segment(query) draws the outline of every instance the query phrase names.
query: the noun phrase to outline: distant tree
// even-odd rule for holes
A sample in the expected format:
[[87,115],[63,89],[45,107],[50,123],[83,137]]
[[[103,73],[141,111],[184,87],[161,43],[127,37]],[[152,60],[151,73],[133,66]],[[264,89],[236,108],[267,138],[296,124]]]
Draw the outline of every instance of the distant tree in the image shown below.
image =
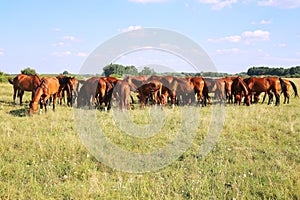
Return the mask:
[[145,66],[141,72],[139,72],[139,75],[155,75],[156,73],[153,68],[152,68]]
[[118,64],[112,64],[112,63],[108,65],[103,68],[104,75],[106,76],[110,76],[112,74],[116,74],[120,76],[123,76],[124,74],[129,75],[137,75],[138,73],[138,71],[135,66],[125,66]]
[[21,71],[22,74],[31,75],[35,75],[36,73],[36,71],[35,70],[30,68],[31,67],[28,67],[22,70]]
[[63,75],[68,75],[69,73],[66,69],[63,73]]

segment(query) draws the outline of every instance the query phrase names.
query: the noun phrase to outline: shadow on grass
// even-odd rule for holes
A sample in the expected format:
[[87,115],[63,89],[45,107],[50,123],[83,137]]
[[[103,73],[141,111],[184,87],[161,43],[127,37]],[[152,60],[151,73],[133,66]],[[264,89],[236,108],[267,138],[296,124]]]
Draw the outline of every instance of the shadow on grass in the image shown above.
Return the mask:
[[10,114],[14,116],[20,117],[24,117],[28,116],[28,109],[22,108],[20,109],[18,109],[9,111],[9,115]]

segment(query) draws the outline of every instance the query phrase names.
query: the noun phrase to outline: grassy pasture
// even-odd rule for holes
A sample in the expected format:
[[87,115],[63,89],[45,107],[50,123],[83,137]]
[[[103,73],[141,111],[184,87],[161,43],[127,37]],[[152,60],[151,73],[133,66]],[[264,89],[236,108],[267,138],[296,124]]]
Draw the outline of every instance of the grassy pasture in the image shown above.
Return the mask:
[[[157,171],[144,173],[127,173],[110,168],[98,161],[82,143],[75,125],[73,109],[63,106],[58,106],[55,113],[50,110],[45,114],[36,114],[32,117],[28,117],[28,105],[30,98],[30,93],[25,93],[24,106],[12,104],[12,85],[0,82],[0,199],[201,199],[300,199],[300,193],[300,99],[292,97],[288,105],[282,104],[278,107],[259,104],[248,107],[230,105],[226,105],[226,117],[221,134],[213,150],[201,159],[196,158],[200,151],[200,145],[205,138],[211,119],[212,107],[199,108],[195,107],[199,111],[200,119],[196,134],[189,148],[173,163]],[[112,112],[96,112],[98,122],[109,139],[114,143],[122,148],[132,152],[150,152],[171,142],[180,127],[181,120],[180,107],[174,110],[164,109],[165,121],[159,133],[147,139],[138,138],[125,134],[114,120]],[[152,121],[160,119],[149,119],[149,108],[144,110],[137,109],[129,111],[133,122],[140,125],[146,125]],[[299,88],[300,88],[300,79],[293,79]]]

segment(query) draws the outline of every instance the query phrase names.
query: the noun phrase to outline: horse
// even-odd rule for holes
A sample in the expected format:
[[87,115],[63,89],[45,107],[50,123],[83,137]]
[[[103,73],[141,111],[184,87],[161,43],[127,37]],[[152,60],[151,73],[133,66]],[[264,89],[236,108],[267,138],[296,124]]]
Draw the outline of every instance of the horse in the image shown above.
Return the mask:
[[[155,80],[153,80],[149,82],[145,84],[144,84],[137,89],[138,95],[141,103],[141,107],[144,108],[146,103],[149,98],[153,96],[153,100],[155,101],[155,105],[156,105],[161,101],[159,100],[160,96],[161,95],[157,96],[157,92],[160,90],[161,91],[162,85],[159,81]],[[159,93],[161,94],[161,92]]]
[[[283,85],[283,88],[280,89],[282,90],[281,95],[283,92],[284,96],[284,102],[282,103],[286,104],[285,103],[289,104],[290,96],[289,91],[291,87],[292,87],[292,88],[294,92],[295,97],[299,97],[296,84],[294,82],[287,79],[280,79],[282,78],[278,79],[281,81],[281,85]],[[266,92],[263,98],[263,103],[264,101],[266,96]],[[271,96],[268,97],[271,98],[272,98],[272,94]]]
[[104,103],[104,111],[110,110],[111,106],[111,102],[112,98],[113,89],[115,85],[119,80],[113,77],[101,77],[98,82],[94,97],[94,102],[96,102],[98,108],[100,108],[101,104]]
[[47,107],[46,104],[48,99],[52,96],[53,96],[53,111],[55,111],[56,98],[57,98],[59,87],[59,82],[57,78],[55,77],[48,78],[44,77],[37,89],[34,97],[33,100],[30,101],[29,108],[30,106],[29,114],[32,115],[38,108],[38,102],[40,102],[40,109],[42,110],[44,105],[45,108],[45,112],[47,111]]
[[[210,93],[214,93],[215,95],[215,99],[218,99],[220,102],[221,103],[226,101],[226,82],[222,79],[216,79],[208,78],[204,78],[205,83],[207,84],[208,92]],[[208,100],[210,103],[210,98],[208,95]]]
[[120,111],[129,110],[130,108],[130,96],[131,89],[130,85],[127,80],[123,80],[116,82],[116,84],[113,91],[113,95],[117,98],[116,99],[119,103],[119,109]]
[[231,87],[233,96],[235,97],[234,103],[236,104],[238,103],[240,105],[242,97],[243,95],[244,97],[244,101],[247,106],[250,106],[251,102],[251,94],[249,89],[246,83],[239,77],[237,77],[232,80],[232,85]]
[[194,90],[195,93],[197,97],[198,105],[202,104],[203,108],[207,104],[206,100],[208,97],[208,88],[203,78],[204,77],[187,77],[187,80],[191,82],[193,84]]
[[271,104],[271,101],[274,94],[276,99],[275,105],[278,106],[280,105],[280,96],[279,92],[281,89],[282,88],[286,88],[284,81],[282,81],[278,78],[274,77],[262,78],[251,77],[243,80],[247,83],[247,84],[250,90],[250,92],[255,94],[255,103],[258,102],[258,98],[260,94],[260,93],[264,92],[268,94],[270,96],[269,100],[268,105]]
[[61,106],[62,104],[62,100],[66,100],[64,99],[65,95],[65,91],[67,94],[67,105],[71,107],[72,107],[73,101],[72,99],[73,95],[72,93],[73,87],[71,80],[73,78],[66,76],[62,75],[58,75],[56,78],[58,79],[60,84],[59,89],[58,96],[60,101],[59,102]]
[[95,95],[97,87],[99,80],[102,77],[92,77],[83,82],[83,84],[78,94],[77,101],[77,107],[81,107],[88,106],[90,109],[91,107],[91,98],[95,104]]
[[36,75],[32,75],[18,74],[14,79],[8,78],[9,83],[13,85],[14,92],[13,97],[14,104],[15,102],[17,92],[19,97],[20,97],[20,105],[22,105],[22,100],[24,92],[25,91],[31,91],[32,93],[32,98],[30,99],[33,99],[35,92],[37,88],[40,84],[41,82],[40,78]]

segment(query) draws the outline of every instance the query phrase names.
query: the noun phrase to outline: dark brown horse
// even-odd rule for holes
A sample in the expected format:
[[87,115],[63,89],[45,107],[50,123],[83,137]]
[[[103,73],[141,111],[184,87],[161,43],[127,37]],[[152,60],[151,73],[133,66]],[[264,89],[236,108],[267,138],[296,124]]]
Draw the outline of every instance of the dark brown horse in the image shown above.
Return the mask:
[[67,94],[67,105],[71,107],[73,106],[74,99],[73,94],[74,92],[75,97],[77,96],[76,89],[78,84],[78,80],[74,77],[70,77],[62,75],[60,75],[56,77],[59,81],[60,85],[59,89],[58,96],[60,100],[60,105],[62,105],[62,100],[64,100],[65,95],[65,91]]
[[40,101],[40,108],[42,111],[43,107],[45,107],[45,111],[47,111],[47,107],[46,104],[48,99],[52,96],[53,96],[53,111],[55,111],[55,107],[56,99],[58,93],[59,87],[59,82],[57,78],[53,77],[49,78],[43,78],[42,82],[41,83],[37,89],[35,93],[35,95],[32,101],[30,101],[30,105],[29,103],[30,109],[29,114],[32,115],[38,108],[38,104]]
[[238,77],[237,77],[232,80],[232,93],[235,98],[234,103],[238,103],[240,105],[242,97],[244,97],[244,101],[247,106],[250,106],[251,102],[251,95],[250,90],[247,85],[243,80],[242,78]]
[[24,92],[24,91],[28,91],[32,92],[32,98],[30,99],[33,99],[35,92],[37,88],[40,84],[41,82],[40,78],[36,75],[31,75],[19,74],[13,79],[9,78],[8,80],[13,86],[14,91],[13,98],[14,104],[15,102],[15,101],[17,93],[20,98],[20,105],[22,105],[22,100]]

